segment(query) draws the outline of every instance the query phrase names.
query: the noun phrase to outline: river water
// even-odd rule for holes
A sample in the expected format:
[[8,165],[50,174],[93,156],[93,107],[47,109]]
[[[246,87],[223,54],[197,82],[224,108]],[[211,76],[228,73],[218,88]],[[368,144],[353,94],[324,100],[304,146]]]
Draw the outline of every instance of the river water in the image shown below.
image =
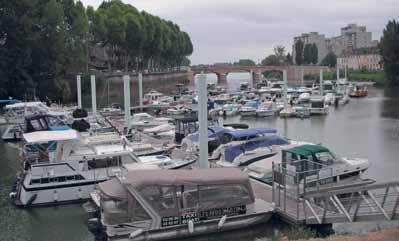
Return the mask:
[[[336,109],[331,106],[329,115],[302,119],[258,118],[242,118],[238,116],[223,120],[223,122],[230,123],[244,122],[253,127],[276,127],[281,135],[294,139],[320,143],[330,148],[334,152],[344,156],[365,157],[370,160],[371,166],[366,175],[379,181],[388,181],[399,180],[399,89],[383,89],[369,88],[369,97],[361,99],[352,99],[348,105]],[[17,158],[18,154],[15,143],[4,143],[0,141],[0,240],[11,241],[51,241],[55,240],[70,241],[77,241],[94,240],[92,235],[88,232],[85,223],[85,215],[81,205],[71,205],[56,207],[29,209],[16,209],[10,204],[8,196],[10,188],[19,169]],[[260,226],[247,230],[242,230],[220,235],[196,238],[195,240],[238,240],[242,241],[273,240],[281,226],[275,223]],[[368,224],[335,225],[337,232],[342,233],[361,232],[380,229],[385,226],[398,225],[398,223],[366,223]],[[229,77],[228,84],[230,89],[234,89],[248,76],[237,74]],[[210,75],[210,82],[214,81],[215,77]]]

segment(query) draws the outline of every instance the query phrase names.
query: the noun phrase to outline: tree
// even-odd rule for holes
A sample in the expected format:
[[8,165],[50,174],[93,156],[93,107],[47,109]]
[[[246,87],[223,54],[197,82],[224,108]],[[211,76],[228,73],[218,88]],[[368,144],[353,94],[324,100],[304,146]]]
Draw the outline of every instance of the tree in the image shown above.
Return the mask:
[[286,64],[285,63],[286,59],[285,52],[285,47],[280,45],[274,47],[274,54],[277,58],[279,63],[278,65]]
[[286,61],[287,65],[292,65],[293,63],[292,57],[289,52],[286,57]]
[[312,44],[306,44],[304,48],[303,55],[303,63],[306,64],[311,64],[312,62],[313,57],[312,56]]
[[241,59],[237,62],[233,64],[235,65],[240,66],[255,66],[256,64],[253,60],[249,59]]
[[390,85],[394,85],[399,86],[399,23],[394,20],[389,21],[384,30],[379,45],[379,51],[382,57],[383,67],[384,65],[384,71],[388,80],[390,81]]
[[318,62],[318,49],[316,44],[314,43],[313,42],[311,49],[311,63],[315,64],[315,66]]
[[275,55],[270,55],[261,61],[261,65],[266,66],[277,66],[281,65],[281,64],[277,56]]
[[299,40],[295,42],[295,47],[294,45],[295,51],[295,63],[298,65],[302,65],[303,63],[303,53],[304,43],[300,40]]
[[332,68],[334,68],[336,66],[337,62],[337,57],[333,52],[329,52],[322,61],[321,64],[323,66],[328,66]]

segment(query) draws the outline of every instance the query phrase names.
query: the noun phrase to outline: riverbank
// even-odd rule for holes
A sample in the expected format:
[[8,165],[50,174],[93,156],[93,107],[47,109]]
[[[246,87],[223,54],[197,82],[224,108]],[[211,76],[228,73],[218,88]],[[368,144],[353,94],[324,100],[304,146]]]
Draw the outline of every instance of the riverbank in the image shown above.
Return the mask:
[[[353,240],[360,241],[398,241],[399,239],[399,228],[398,227],[375,232],[365,233],[367,234],[345,235],[333,235],[326,238],[301,239],[296,240],[297,241],[355,241]],[[278,240],[281,241],[287,241],[294,240],[296,239],[289,239],[288,237],[284,237]]]

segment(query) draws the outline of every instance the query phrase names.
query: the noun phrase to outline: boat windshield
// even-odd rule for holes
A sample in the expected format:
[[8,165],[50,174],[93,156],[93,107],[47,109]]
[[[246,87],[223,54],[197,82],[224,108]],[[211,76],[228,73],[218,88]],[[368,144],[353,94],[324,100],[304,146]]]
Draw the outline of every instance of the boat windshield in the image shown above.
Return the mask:
[[320,163],[328,166],[336,164],[343,163],[342,159],[338,156],[337,156],[331,152],[319,152],[321,153],[316,153],[315,156]]

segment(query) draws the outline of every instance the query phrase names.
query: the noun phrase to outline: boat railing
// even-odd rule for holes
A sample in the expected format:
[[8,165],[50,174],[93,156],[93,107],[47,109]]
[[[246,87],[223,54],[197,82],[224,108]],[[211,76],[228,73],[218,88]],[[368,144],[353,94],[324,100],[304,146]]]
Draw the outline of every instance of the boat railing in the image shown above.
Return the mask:
[[[337,177],[332,176],[334,175],[332,167],[321,166],[317,169],[302,171],[296,171],[295,166],[285,163],[276,164],[272,163],[272,199],[281,215],[297,223],[308,224],[320,224],[344,222],[388,220],[395,220],[399,219],[399,182],[377,183],[370,179],[363,179],[359,177],[355,179],[337,181]],[[312,163],[314,162],[301,160],[295,163],[308,162]],[[309,175],[313,178],[304,178]]]

